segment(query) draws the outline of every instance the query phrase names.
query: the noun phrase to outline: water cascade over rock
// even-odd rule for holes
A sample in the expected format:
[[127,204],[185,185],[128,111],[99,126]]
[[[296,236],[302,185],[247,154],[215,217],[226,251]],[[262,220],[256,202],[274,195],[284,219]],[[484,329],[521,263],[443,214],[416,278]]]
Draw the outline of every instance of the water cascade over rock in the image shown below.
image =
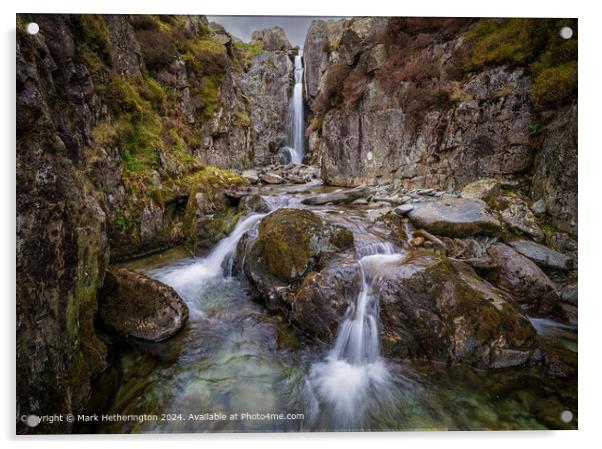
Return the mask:
[[[231,272],[231,259],[242,236],[261,220],[266,214],[253,214],[238,222],[231,234],[219,242],[207,257],[195,260],[191,263],[188,259],[185,266],[174,265],[171,269],[155,273],[151,272],[151,276],[172,287],[189,303],[191,314],[202,315],[200,309],[194,307],[194,298],[198,296],[198,292],[210,279],[223,277]],[[224,264],[229,265],[224,268]]]
[[288,146],[284,147],[282,151],[283,158],[283,162],[298,164],[302,162],[304,154],[304,132],[303,77],[304,72],[303,59],[303,49],[301,48],[298,55],[295,56],[295,68],[294,73],[295,81],[289,115],[289,121],[290,125]]
[[328,354],[325,361],[314,364],[311,369],[306,384],[309,401],[308,405],[311,425],[316,426],[324,419],[334,423],[336,430],[361,430],[367,414],[374,406],[384,401],[393,394],[394,388],[393,382],[382,355],[379,331],[379,297],[378,284],[379,272],[383,265],[399,261],[403,256],[397,253],[393,245],[385,243],[369,244],[358,250],[361,279],[361,288],[355,302],[350,304],[346,312],[345,320],[340,326],[334,346]]

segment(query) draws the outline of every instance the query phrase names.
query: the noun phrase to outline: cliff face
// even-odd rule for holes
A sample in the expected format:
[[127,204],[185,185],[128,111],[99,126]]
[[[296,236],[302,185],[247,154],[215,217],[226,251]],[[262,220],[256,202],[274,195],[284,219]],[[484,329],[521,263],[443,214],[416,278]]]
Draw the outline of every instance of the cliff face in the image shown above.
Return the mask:
[[[26,15],[17,18],[17,340],[18,413],[29,414],[74,413],[81,409],[90,394],[90,380],[104,368],[106,348],[95,333],[96,293],[101,286],[108,258],[117,259],[164,248],[198,234],[203,217],[222,212],[229,206],[222,190],[245,180],[227,169],[252,167],[256,159],[254,147],[259,141],[266,144],[285,127],[282,114],[267,116],[263,111],[266,94],[275,110],[287,110],[291,61],[282,50],[264,51],[261,41],[244,44],[201,16]],[[267,88],[247,81],[275,71],[274,81]],[[38,22],[41,32],[32,37],[23,29],[28,21]],[[265,119],[254,131],[251,116]],[[69,430],[69,424],[51,427],[53,432]],[[40,425],[35,432],[49,431]]]
[[[306,100],[312,112],[307,134],[310,149],[321,166],[322,178],[328,184],[347,186],[393,182],[410,186],[459,190],[468,183],[487,177],[522,181],[534,200],[544,199],[554,225],[563,230],[576,234],[576,220],[571,224],[567,216],[576,217],[576,176],[568,177],[554,172],[548,156],[562,150],[564,160],[577,158],[576,140],[571,138],[571,129],[576,129],[576,117],[570,76],[555,78],[557,70],[572,70],[572,60],[558,67],[547,67],[537,52],[543,44],[554,49],[563,45],[554,26],[547,43],[531,43],[528,36],[516,36],[526,42],[519,50],[502,40],[507,27],[528,28],[528,23],[474,21],[470,19],[411,19],[359,18],[345,21],[314,21],[309,29],[304,48],[306,71]],[[564,92],[558,85],[567,91],[563,98],[554,98],[550,92]],[[576,54],[576,47],[563,48],[562,54]],[[523,53],[528,53],[534,62],[528,61]]]

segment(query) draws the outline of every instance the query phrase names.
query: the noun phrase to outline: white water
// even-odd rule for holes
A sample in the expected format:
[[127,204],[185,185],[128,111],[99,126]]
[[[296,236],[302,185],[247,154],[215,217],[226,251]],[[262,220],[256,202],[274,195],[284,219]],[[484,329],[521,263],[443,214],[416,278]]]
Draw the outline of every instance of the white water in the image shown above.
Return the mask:
[[290,121],[290,133],[291,135],[289,145],[282,150],[288,151],[291,157],[291,162],[295,164],[302,163],[304,152],[304,122],[303,99],[303,76],[304,72],[303,63],[303,50],[300,48],[299,53],[295,58],[295,68],[294,72],[295,82],[294,86],[291,106],[289,111]]
[[236,249],[238,242],[242,236],[257,224],[266,214],[253,214],[237,223],[231,234],[220,241],[213,249],[209,255],[204,258],[189,260],[183,265],[173,267],[167,270],[158,270],[154,273],[150,273],[152,277],[174,288],[178,293],[188,304],[192,317],[202,317],[203,313],[195,302],[203,288],[207,286],[209,280],[222,278],[225,276],[223,266],[225,261],[232,257]]
[[378,319],[378,293],[379,273],[384,265],[401,260],[401,254],[396,254],[393,245],[380,243],[372,243],[359,250],[362,281],[361,289],[355,302],[348,307],[345,320],[340,326],[334,346],[327,356],[325,361],[313,365],[306,383],[306,390],[309,398],[310,425],[318,425],[323,418],[333,422],[337,430],[361,430],[364,424],[366,416],[375,405],[391,398],[394,393],[391,376],[383,359],[381,353]]

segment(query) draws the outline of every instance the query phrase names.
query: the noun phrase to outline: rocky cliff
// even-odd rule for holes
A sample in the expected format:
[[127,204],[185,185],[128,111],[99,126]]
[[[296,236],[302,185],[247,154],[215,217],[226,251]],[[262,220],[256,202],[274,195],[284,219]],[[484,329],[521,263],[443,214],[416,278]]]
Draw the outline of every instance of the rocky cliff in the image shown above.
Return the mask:
[[563,41],[557,32],[566,23],[576,29],[576,21],[549,20],[538,24],[525,19],[500,20],[449,19],[355,18],[341,21],[314,21],[309,29],[304,48],[306,70],[305,96],[312,113],[307,133],[310,151],[321,166],[322,178],[328,184],[347,186],[393,182],[410,186],[459,190],[468,183],[487,177],[520,181],[522,190],[533,201],[544,200],[551,225],[563,231],[576,234],[576,173],[558,173],[561,165],[552,166],[551,160],[576,161],[576,39]]
[[[188,238],[210,238],[226,231],[233,218],[224,190],[230,186],[247,182],[229,169],[246,169],[266,158],[262,152],[273,148],[284,128],[292,66],[280,33],[263,32],[258,40],[246,44],[200,16],[54,15],[22,15],[17,18],[17,335],[18,414],[77,413],[90,396],[90,380],[105,368],[106,348],[94,329],[97,304],[96,299],[108,262],[169,247]],[[25,31],[26,22],[37,21],[41,32],[32,36]],[[65,423],[50,431],[68,431],[71,424]],[[42,424],[35,431],[49,431]]]

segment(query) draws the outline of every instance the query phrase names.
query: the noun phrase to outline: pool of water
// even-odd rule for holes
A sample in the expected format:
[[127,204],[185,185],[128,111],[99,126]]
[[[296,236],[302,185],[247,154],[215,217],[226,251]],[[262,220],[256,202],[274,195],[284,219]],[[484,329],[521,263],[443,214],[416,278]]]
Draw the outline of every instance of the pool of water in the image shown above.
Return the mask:
[[[480,371],[464,367],[453,367],[427,362],[402,362],[376,357],[359,366],[331,359],[334,348],[308,345],[284,320],[253,301],[245,283],[230,274],[228,261],[235,245],[235,238],[204,257],[195,258],[181,248],[121,265],[142,272],[175,288],[190,307],[190,320],[178,335],[166,342],[155,344],[128,342],[121,349],[115,364],[119,373],[116,392],[109,397],[103,413],[126,415],[157,415],[158,420],[106,422],[84,431],[113,433],[142,432],[231,432],[371,430],[494,430],[517,429],[573,429],[577,427],[577,379],[557,380],[546,378],[535,368]],[[577,329],[546,320],[532,319],[533,325],[547,344],[577,353]],[[346,212],[338,220],[358,235],[372,232],[371,239],[379,235],[365,225],[365,212]],[[299,207],[299,197],[289,192],[288,198],[272,199],[278,206],[293,205]],[[259,218],[238,225],[234,232],[255,232]],[[561,414],[568,410],[574,415],[570,423],[561,420]],[[320,213],[337,213],[338,209],[324,208]]]

